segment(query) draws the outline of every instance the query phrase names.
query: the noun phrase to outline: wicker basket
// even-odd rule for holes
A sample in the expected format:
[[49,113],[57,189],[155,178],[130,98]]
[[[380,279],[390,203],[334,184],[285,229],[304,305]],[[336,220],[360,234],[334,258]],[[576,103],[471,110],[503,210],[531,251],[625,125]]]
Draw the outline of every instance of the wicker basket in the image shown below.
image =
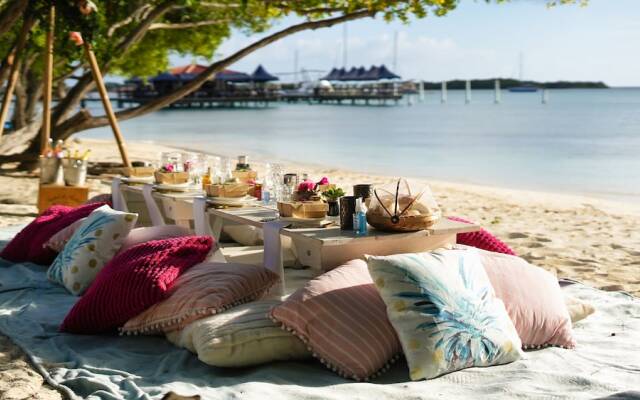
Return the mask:
[[234,184],[210,184],[205,186],[206,192],[209,197],[214,197],[237,198],[247,196],[250,186],[245,184],[239,183]]
[[181,184],[186,184],[189,180],[189,172],[165,172],[155,171],[154,174],[156,183],[163,184],[174,184],[172,185]]
[[378,230],[408,232],[424,230],[433,225],[441,216],[441,211],[429,187],[423,184],[411,183],[401,178],[396,181],[374,189],[367,213],[367,222]]
[[441,216],[440,212],[431,215],[403,216],[399,217],[397,222],[387,215],[383,215],[375,213],[367,212],[367,222],[376,229],[383,231],[410,232],[423,230],[427,229],[433,225],[439,220]]

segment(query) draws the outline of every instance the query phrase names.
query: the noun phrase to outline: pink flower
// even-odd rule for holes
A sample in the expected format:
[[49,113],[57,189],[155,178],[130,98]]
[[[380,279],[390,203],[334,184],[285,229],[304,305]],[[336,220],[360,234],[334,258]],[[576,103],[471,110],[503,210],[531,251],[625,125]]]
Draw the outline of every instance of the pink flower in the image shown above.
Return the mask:
[[318,185],[328,185],[329,183],[329,179],[327,177],[323,177],[318,183]]
[[163,168],[166,172],[173,172],[174,170],[174,165],[169,163],[169,164],[164,165]]
[[75,32],[75,31],[69,33],[69,38],[78,46],[80,46],[84,44],[82,36],[80,32]]
[[309,180],[305,180],[298,185],[297,191],[300,192],[312,192],[315,190],[316,184],[313,182]]

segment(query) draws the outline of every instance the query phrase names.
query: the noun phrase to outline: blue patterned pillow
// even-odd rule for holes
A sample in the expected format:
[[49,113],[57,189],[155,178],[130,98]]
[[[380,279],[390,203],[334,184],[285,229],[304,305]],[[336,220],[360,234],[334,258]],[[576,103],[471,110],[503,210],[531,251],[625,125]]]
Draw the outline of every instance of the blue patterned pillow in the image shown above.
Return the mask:
[[134,227],[137,220],[137,214],[127,213],[113,210],[107,205],[98,208],[91,213],[74,233],[48,270],[47,275],[50,280],[66,287],[72,294],[80,295],[88,288],[104,265],[116,254],[130,230]]
[[502,302],[496,296],[475,249],[462,250],[442,250],[426,253],[368,257],[369,271],[386,305],[389,319],[397,332],[409,366],[412,380],[429,379],[454,371],[475,366],[488,366],[513,362],[521,357],[521,343],[516,330]]

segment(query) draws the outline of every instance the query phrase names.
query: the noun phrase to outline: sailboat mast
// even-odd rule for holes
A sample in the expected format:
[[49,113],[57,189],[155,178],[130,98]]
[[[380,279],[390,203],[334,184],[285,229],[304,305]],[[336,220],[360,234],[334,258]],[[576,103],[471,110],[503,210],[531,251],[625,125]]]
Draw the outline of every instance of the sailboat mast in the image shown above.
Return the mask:
[[520,52],[519,55],[519,80],[522,81],[523,81],[524,73],[524,56],[522,52]]
[[393,72],[398,73],[397,65],[398,51],[398,31],[394,31],[393,55],[393,63],[392,61],[393,68]]
[[343,26],[343,68],[347,69],[348,55],[348,36],[347,23],[344,23]]

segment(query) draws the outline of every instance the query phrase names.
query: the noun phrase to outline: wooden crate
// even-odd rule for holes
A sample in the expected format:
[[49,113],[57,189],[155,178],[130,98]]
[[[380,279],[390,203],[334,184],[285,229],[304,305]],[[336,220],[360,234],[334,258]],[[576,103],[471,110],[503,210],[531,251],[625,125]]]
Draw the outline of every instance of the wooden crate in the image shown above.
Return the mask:
[[89,188],[85,186],[67,186],[44,184],[39,186],[38,203],[38,209],[40,213],[53,205],[78,206],[88,200],[89,196]]

